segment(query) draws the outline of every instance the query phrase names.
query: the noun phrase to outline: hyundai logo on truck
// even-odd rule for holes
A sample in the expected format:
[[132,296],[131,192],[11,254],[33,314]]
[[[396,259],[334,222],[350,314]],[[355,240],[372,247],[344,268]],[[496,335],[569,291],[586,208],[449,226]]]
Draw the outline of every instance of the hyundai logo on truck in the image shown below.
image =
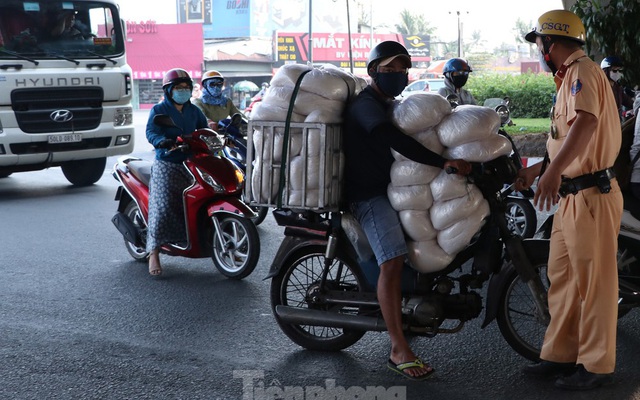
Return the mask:
[[57,111],[53,111],[50,115],[51,120],[55,122],[62,123],[67,122],[73,119],[73,114],[71,111],[67,110],[55,110]]

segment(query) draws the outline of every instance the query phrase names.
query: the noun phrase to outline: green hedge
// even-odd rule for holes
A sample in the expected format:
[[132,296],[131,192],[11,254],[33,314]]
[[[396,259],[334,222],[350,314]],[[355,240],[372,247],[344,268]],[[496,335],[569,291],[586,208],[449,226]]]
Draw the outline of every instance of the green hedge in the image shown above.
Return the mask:
[[509,96],[512,100],[511,114],[513,118],[548,118],[555,89],[555,84],[551,75],[530,73],[519,75],[513,75],[490,73],[477,73],[473,72],[464,88],[471,92],[479,104],[483,104],[484,100],[488,98]]

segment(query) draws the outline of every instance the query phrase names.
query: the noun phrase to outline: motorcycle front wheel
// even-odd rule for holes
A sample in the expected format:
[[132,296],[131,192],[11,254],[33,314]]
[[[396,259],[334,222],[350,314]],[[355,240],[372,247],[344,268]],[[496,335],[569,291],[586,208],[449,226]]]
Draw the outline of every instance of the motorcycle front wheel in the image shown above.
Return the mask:
[[[271,283],[271,300],[272,310],[277,322],[282,330],[292,341],[300,346],[310,350],[329,351],[338,351],[353,345],[363,336],[365,332],[332,327],[299,325],[282,322],[275,311],[277,305],[308,309],[323,310],[338,313],[356,315],[360,313],[360,307],[345,305],[331,305],[321,304],[315,300],[313,294],[319,287],[325,264],[324,246],[309,246],[301,249],[287,259],[277,275],[273,279]],[[326,284],[329,289],[350,292],[363,291],[364,280],[359,271],[353,268],[354,263],[337,254],[329,268]]]
[[505,213],[509,230],[513,233],[524,238],[530,238],[534,236],[537,228],[537,212],[529,199],[508,197],[506,203],[507,208]]
[[212,217],[214,226],[213,231],[212,248],[212,260],[217,269],[227,278],[238,280],[245,278],[255,269],[259,258],[260,250],[260,241],[256,226],[251,220],[239,215],[227,214],[225,215]]
[[[510,261],[506,267],[510,271],[507,280],[506,289],[502,294],[499,305],[497,319],[499,328],[507,343],[518,353],[529,360],[538,361],[547,326],[545,322],[539,317],[533,295],[526,283],[522,281],[511,261]],[[547,275],[547,266],[548,254],[538,254],[530,261],[540,276],[545,290],[549,290],[549,281]]]
[[148,254],[145,244],[146,242],[146,237],[147,227],[138,206],[134,201],[130,201],[125,208],[124,213],[129,220],[139,229],[142,231],[142,244],[139,246],[124,239],[126,249],[135,260],[139,262],[146,262]]

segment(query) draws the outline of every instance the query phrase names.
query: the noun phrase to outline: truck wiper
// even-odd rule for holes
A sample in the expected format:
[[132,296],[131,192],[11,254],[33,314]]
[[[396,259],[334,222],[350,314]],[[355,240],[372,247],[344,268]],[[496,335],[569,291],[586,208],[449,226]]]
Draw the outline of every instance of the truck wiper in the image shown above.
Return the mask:
[[51,52],[48,52],[47,55],[50,56],[60,59],[63,59],[74,63],[79,66],[80,62],[74,59],[69,58],[59,54]]
[[115,65],[116,63],[117,65],[117,61],[113,60],[113,59],[98,53],[94,52],[90,50],[85,51],[90,54],[106,60],[110,62]]
[[0,49],[0,53],[1,53],[13,56],[19,59],[25,60],[31,62],[36,65],[39,65],[39,62],[31,58],[21,55],[21,54],[10,51],[4,49]]

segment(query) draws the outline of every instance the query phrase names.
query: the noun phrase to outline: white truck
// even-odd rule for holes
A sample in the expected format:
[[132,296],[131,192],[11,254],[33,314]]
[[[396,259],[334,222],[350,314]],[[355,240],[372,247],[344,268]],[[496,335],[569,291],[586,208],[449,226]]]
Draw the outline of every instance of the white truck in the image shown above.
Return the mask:
[[126,63],[124,26],[115,0],[1,0],[0,5],[0,177],[6,177],[15,172],[31,171],[60,166],[68,181],[77,186],[92,185],[104,174],[107,156],[132,153],[134,142],[134,131],[132,105],[132,70]]

